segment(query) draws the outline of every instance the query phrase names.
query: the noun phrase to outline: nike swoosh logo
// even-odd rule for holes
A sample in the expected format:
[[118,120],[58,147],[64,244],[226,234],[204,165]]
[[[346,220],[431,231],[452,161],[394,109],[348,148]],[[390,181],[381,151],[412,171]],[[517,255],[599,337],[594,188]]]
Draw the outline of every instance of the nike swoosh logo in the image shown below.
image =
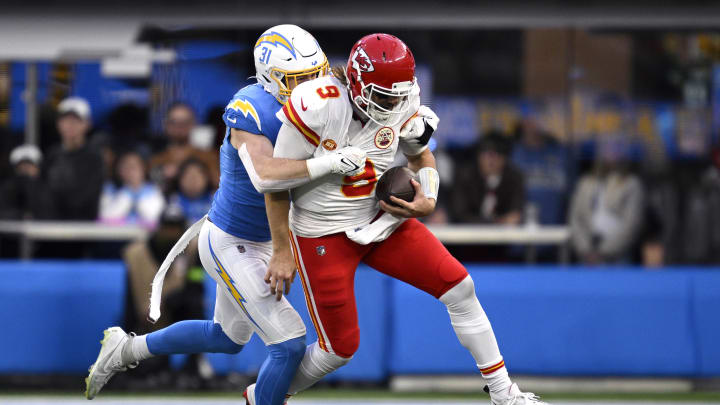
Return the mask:
[[228,116],[227,120],[232,123],[235,124],[237,120],[236,118],[229,118]]
[[304,105],[303,99],[301,97],[301,107],[303,111],[307,111],[307,107],[305,106]]
[[359,168],[361,166],[359,166],[354,163],[350,161],[345,158],[341,158],[341,161],[347,165],[349,166],[353,166],[355,168],[352,170],[355,170]]

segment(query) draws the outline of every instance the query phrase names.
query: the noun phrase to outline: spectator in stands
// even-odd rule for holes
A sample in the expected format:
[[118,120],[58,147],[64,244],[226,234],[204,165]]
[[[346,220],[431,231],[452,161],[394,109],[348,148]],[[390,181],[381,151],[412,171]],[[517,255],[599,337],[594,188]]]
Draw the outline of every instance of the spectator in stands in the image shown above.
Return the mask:
[[639,178],[630,173],[627,162],[628,145],[620,139],[608,139],[599,143],[595,169],[580,179],[572,197],[569,218],[572,245],[580,260],[586,264],[608,264],[629,262],[639,232],[642,226],[645,215],[644,192]]
[[227,129],[227,128],[222,118],[225,110],[225,105],[216,105],[208,110],[206,117],[205,124],[212,127],[214,135],[212,148],[219,156],[219,150],[223,143]]
[[113,180],[105,184],[100,201],[100,220],[109,223],[136,223],[151,228],[155,227],[165,206],[165,201],[161,191],[157,186],[148,181],[146,163],[139,153],[132,151],[121,155],[116,159],[113,174]]
[[715,264],[720,263],[720,147],[716,145],[711,154],[711,165],[701,174],[699,182],[686,184],[687,189],[683,196],[684,204],[681,234],[682,238],[679,242],[683,248],[683,259],[685,263],[702,264]]
[[49,153],[45,170],[45,177],[55,205],[57,218],[65,220],[96,220],[98,213],[99,199],[104,178],[103,161],[100,153],[95,149],[89,146],[86,138],[91,126],[91,112],[90,107],[86,100],[78,97],[72,97],[64,100],[58,106],[57,128],[61,138],[61,144]]
[[7,178],[11,177],[13,172],[12,167],[9,162],[9,157],[12,150],[18,144],[16,139],[20,138],[6,128],[0,122],[0,181],[6,180]]
[[644,209],[644,214],[643,225],[639,233],[639,259],[643,266],[647,268],[661,268],[665,262],[665,247],[663,241],[664,225],[657,205],[646,196],[646,205]]
[[169,198],[170,204],[176,206],[176,208],[186,218],[188,225],[193,223],[200,219],[208,212],[212,203],[214,188],[211,182],[209,169],[202,161],[191,158],[181,164],[179,171],[176,192]]
[[525,189],[523,175],[508,160],[511,146],[509,140],[501,134],[492,132],[483,137],[475,149],[475,157],[470,164],[456,169],[455,178],[453,185],[450,210],[452,219],[456,222],[516,225],[521,222],[525,205]]
[[35,145],[21,145],[12,150],[9,161],[13,169],[14,175],[5,181],[0,188],[0,218],[17,220],[32,219],[47,219],[53,216],[52,198],[40,175],[40,168],[42,157],[40,150]]
[[114,150],[132,150],[137,152],[145,159],[149,159],[153,153],[149,143],[147,130],[149,126],[148,109],[131,103],[116,106],[108,115],[107,120],[112,141],[111,144]]
[[565,210],[570,178],[567,149],[551,136],[542,130],[534,116],[529,116],[522,120],[516,131],[516,138],[517,142],[513,148],[512,163],[524,174],[528,202],[533,205],[538,214],[537,220],[541,224],[557,224],[564,223],[566,217]]
[[147,134],[148,128],[148,112],[146,107],[140,107],[133,104],[122,104],[108,113],[106,123],[108,132],[97,132],[93,134],[90,144],[101,152],[104,160],[106,173],[111,181],[114,173],[116,153],[131,150],[138,152],[147,161],[152,155],[152,150],[150,146]]
[[190,142],[191,133],[196,124],[195,115],[191,107],[183,103],[175,103],[168,110],[164,123],[164,129],[168,144],[164,150],[152,157],[150,162],[151,170],[155,173],[153,177],[162,185],[166,192],[176,180],[181,163],[191,157],[199,160],[205,163],[211,172],[212,184],[217,185],[219,181],[219,172],[217,152],[202,150],[194,146]]

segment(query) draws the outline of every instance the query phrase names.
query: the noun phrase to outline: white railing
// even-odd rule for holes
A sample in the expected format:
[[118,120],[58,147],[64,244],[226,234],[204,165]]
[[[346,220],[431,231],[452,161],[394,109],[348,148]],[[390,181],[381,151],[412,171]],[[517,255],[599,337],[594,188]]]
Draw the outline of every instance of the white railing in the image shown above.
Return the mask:
[[[567,226],[507,226],[462,224],[464,225],[428,225],[428,229],[445,244],[454,245],[526,245],[526,260],[533,263],[535,259],[535,247],[539,245],[554,245],[559,247],[559,262],[568,263],[568,249],[569,231]],[[94,222],[60,221],[0,221],[0,234],[17,234],[20,238],[20,257],[27,259],[32,256],[32,243],[36,241],[126,241],[148,238],[148,229],[135,225],[111,225]]]
[[569,229],[565,226],[514,226],[480,225],[463,224],[461,225],[428,225],[428,229],[439,239],[444,243],[451,244],[508,244],[531,245],[560,245],[566,243],[569,238]]
[[20,244],[19,256],[23,259],[30,259],[32,255],[32,246],[35,241],[127,241],[147,238],[149,232],[146,228],[136,225],[111,225],[89,221],[0,221],[0,234],[15,234],[19,236]]

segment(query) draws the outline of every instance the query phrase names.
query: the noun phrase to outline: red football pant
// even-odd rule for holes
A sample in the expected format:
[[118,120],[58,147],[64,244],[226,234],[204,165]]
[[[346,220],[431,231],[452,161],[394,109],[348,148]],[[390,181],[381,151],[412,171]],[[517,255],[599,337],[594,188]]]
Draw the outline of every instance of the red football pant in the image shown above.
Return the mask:
[[316,238],[307,238],[291,234],[291,241],[301,282],[304,288],[307,307],[318,336],[318,343],[323,350],[348,359],[355,353],[359,344],[359,330],[354,292],[354,277],[356,269],[361,261],[385,274],[414,286],[438,298],[468,276],[466,269],[453,257],[441,243],[425,226],[415,219],[408,219],[385,241],[362,245],[352,242],[343,232]]

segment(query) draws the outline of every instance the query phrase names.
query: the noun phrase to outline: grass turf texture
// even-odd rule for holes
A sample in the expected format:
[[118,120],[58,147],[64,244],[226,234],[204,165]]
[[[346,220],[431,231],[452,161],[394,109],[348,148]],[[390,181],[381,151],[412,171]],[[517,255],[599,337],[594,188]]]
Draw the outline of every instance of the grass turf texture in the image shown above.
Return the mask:
[[[365,399],[372,400],[400,400],[423,399],[450,400],[479,400],[484,401],[490,398],[484,393],[451,393],[429,392],[402,393],[373,389],[318,389],[308,391],[295,397],[304,400],[320,399],[359,400]],[[554,393],[545,395],[540,393],[542,399],[550,401],[560,400],[605,401],[645,401],[720,402],[720,392],[691,392],[689,393]],[[112,391],[101,393],[100,397],[107,398],[185,398],[239,398],[242,392],[206,392],[178,391],[145,393]],[[26,396],[40,397],[79,398],[84,397],[82,392],[75,393],[66,391],[59,392],[25,391],[11,391],[0,394],[0,398],[5,397],[16,398]]]

